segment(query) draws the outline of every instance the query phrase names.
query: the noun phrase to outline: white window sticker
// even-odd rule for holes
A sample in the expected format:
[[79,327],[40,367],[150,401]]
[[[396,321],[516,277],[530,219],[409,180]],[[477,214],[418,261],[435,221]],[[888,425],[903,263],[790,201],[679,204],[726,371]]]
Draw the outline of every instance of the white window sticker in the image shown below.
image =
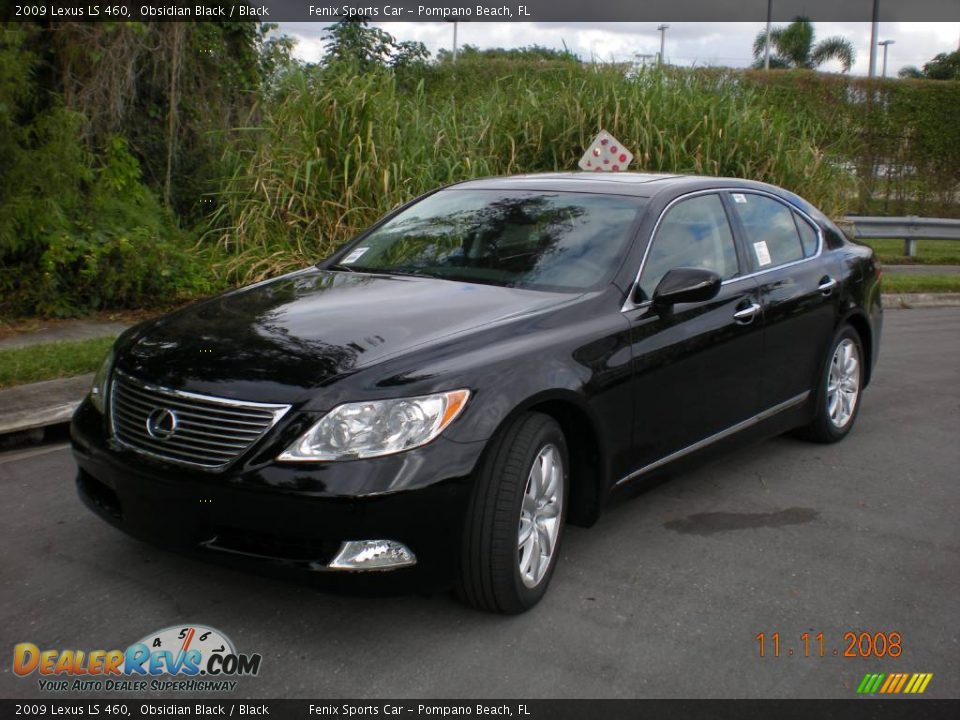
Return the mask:
[[762,241],[753,243],[753,245],[758,262],[760,266],[764,266],[770,264],[772,261],[767,245],[765,241]]
[[350,264],[355,262],[362,256],[366,253],[369,247],[357,247],[344,258],[341,262],[344,264]]
[[735,202],[742,204],[748,203],[744,194],[734,193],[732,196]]

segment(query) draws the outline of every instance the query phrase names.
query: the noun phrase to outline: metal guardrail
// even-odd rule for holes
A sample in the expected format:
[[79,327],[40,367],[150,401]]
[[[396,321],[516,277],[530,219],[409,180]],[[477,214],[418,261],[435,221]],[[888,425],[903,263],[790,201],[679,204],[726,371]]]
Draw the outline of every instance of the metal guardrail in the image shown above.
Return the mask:
[[848,216],[843,219],[853,237],[859,239],[903,239],[905,255],[913,258],[916,254],[916,243],[917,239],[928,240],[960,240],[960,219],[926,218],[914,216],[898,217],[872,217]]

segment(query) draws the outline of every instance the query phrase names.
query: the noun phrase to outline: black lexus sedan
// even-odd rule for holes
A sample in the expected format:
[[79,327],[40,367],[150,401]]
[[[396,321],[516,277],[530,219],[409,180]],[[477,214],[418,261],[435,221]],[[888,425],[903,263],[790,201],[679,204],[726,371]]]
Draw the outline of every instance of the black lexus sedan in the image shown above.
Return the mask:
[[565,522],[591,525],[612,492],[718,445],[796,430],[816,442],[838,442],[852,429],[877,356],[881,327],[880,268],[870,248],[852,242],[821,212],[790,192],[754,181],[666,175],[566,173],[475,180],[445,187],[399,208],[320,264],[215,297],[130,329],[119,338],[71,423],[80,497],[102,518],[136,537],[202,556],[351,583],[454,584],[462,598],[479,608],[511,614],[528,609],[542,597],[554,571]]

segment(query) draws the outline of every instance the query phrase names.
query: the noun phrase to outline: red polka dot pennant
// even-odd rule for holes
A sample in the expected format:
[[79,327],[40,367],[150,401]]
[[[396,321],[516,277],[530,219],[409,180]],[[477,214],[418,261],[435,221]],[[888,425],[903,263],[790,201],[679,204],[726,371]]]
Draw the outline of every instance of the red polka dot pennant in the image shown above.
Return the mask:
[[620,142],[605,130],[601,130],[589,146],[578,164],[581,170],[599,172],[618,172],[626,170],[634,157]]

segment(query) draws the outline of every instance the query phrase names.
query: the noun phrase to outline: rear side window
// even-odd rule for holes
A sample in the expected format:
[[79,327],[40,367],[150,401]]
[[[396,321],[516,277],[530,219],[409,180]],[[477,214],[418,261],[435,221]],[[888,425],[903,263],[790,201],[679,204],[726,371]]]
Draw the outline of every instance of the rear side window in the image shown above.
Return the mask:
[[695,197],[678,203],[668,210],[661,221],[645,261],[639,283],[643,300],[651,300],[656,286],[669,270],[679,267],[699,268],[713,271],[724,280],[734,277],[739,270],[735,244],[727,217],[720,196],[712,194]]
[[754,263],[760,270],[803,259],[805,255],[793,213],[786,205],[765,196],[748,193],[733,193],[734,207],[735,207],[745,231],[749,250],[753,256]]
[[805,257],[812,257],[816,252],[818,244],[818,237],[816,232],[809,222],[795,212],[794,217],[799,233],[804,254]]

